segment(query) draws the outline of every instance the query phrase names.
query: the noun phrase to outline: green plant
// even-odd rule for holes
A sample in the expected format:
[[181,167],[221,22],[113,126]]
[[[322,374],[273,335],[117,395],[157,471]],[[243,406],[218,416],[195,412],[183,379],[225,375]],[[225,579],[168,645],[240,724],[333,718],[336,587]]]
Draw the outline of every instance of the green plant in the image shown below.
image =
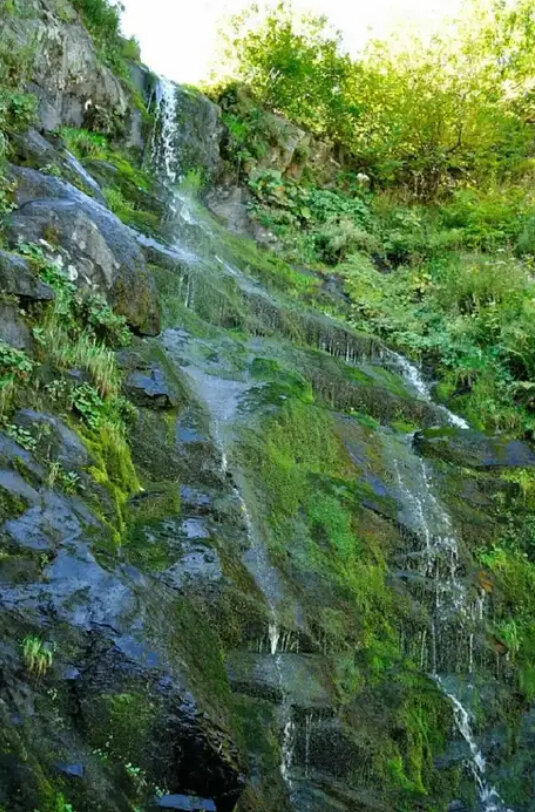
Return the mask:
[[74,409],[85,421],[90,428],[97,428],[103,416],[105,407],[102,399],[95,388],[86,382],[73,389],[71,396],[71,402]]
[[101,294],[92,293],[90,294],[81,294],[76,297],[74,302],[76,315],[82,322],[93,330],[97,339],[103,340],[106,344],[123,347],[128,345],[131,341],[132,336],[124,317],[115,313]]
[[34,362],[30,359],[25,351],[16,349],[0,339],[0,389],[10,386],[15,382],[23,382],[28,380],[35,366]]
[[108,149],[108,142],[105,135],[84,129],[80,129],[69,127],[62,127],[59,132],[67,148],[80,159],[89,158],[102,158],[106,156]]
[[22,642],[22,654],[25,666],[30,673],[39,677],[43,676],[51,668],[53,661],[53,653],[41,639],[32,635],[27,635]]
[[10,423],[4,418],[0,420],[0,426],[4,432],[22,447],[29,451],[34,451],[37,445],[37,441],[33,434],[28,430],[15,424]]

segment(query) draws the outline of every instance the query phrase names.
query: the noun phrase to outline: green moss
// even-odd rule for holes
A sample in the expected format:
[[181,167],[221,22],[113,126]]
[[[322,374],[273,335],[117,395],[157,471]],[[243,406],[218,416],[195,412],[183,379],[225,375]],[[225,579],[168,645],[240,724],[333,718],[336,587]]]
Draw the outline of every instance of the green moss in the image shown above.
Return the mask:
[[24,513],[28,506],[27,501],[21,496],[13,493],[7,489],[0,486],[0,521],[7,519],[14,518]]
[[130,497],[139,491],[140,485],[132,459],[130,448],[126,439],[118,428],[112,424],[103,424],[94,430],[83,432],[81,436],[90,453],[92,462],[89,472],[97,484],[104,487],[110,496],[113,507],[113,511],[110,521],[114,543],[119,545],[123,543],[126,530],[126,505]]

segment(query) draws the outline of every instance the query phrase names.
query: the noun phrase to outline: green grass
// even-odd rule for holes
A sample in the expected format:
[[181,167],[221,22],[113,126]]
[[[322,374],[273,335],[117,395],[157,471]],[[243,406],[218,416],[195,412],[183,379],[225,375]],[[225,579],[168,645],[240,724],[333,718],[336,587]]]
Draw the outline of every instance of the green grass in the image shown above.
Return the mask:
[[24,663],[29,673],[38,677],[43,677],[51,667],[53,662],[53,656],[52,652],[41,639],[35,636],[27,635],[22,642],[22,654]]

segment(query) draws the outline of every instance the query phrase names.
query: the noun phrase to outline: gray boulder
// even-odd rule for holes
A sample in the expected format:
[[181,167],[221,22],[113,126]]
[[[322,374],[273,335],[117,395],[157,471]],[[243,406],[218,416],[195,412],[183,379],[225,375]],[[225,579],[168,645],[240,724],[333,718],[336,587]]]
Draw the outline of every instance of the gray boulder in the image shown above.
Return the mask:
[[79,16],[70,4],[53,0],[24,0],[24,15],[9,15],[2,21],[4,41],[13,41],[13,48],[31,45],[30,88],[38,97],[38,116],[43,129],[50,131],[62,125],[78,127],[97,125],[105,129],[114,129],[128,118],[129,102],[127,93],[120,81],[105,64],[95,48],[92,38],[82,24]]
[[19,350],[30,350],[33,344],[32,336],[28,327],[19,314],[18,310],[14,305],[0,303],[0,340]]
[[36,436],[38,452],[49,460],[57,460],[66,470],[81,469],[89,463],[89,457],[86,447],[76,433],[57,417],[30,409],[22,409],[17,412],[13,421],[19,426],[32,432]]
[[38,301],[51,301],[55,296],[53,289],[48,285],[42,282],[26,260],[21,257],[7,252],[0,249],[0,291],[7,294],[15,295],[22,299]]
[[17,183],[16,198],[19,208],[7,218],[6,231],[14,244],[18,241],[37,242],[44,239],[55,242],[68,259],[70,276],[78,285],[103,291],[116,311],[125,317],[130,326],[140,334],[155,335],[159,332],[157,296],[152,278],[147,270],[144,256],[136,241],[134,233],[127,227],[108,209],[67,182],[30,169],[11,167],[10,174]]

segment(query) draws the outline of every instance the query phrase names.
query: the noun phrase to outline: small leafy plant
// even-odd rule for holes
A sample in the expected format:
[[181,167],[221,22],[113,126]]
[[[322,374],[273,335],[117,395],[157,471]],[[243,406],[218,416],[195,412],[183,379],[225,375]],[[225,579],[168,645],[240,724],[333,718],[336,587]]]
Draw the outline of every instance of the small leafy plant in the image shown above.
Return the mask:
[[27,635],[22,642],[22,652],[25,665],[30,674],[41,677],[51,668],[53,661],[53,653],[40,638],[32,635]]

